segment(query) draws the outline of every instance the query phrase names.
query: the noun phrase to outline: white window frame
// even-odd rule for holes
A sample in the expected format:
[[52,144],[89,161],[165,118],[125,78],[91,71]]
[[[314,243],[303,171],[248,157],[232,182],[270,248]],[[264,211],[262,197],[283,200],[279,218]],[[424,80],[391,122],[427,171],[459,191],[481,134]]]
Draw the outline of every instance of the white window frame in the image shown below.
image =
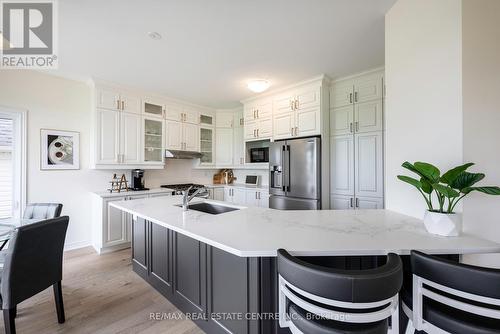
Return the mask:
[[13,144],[13,159],[15,163],[13,170],[13,192],[14,190],[12,205],[13,203],[13,218],[21,218],[26,205],[27,192],[26,181],[27,142],[27,111],[15,108],[0,105],[0,118],[5,118],[13,120],[14,129],[13,130]]

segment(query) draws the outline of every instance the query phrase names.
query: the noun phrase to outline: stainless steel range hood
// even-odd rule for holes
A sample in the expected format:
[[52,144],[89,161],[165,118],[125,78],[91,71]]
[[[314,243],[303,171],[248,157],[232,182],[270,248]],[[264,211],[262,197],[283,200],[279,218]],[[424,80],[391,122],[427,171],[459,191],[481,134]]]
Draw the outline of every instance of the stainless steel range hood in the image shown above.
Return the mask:
[[195,159],[200,158],[202,157],[202,153],[190,151],[172,150],[167,150],[169,149],[165,150],[165,158],[170,159]]

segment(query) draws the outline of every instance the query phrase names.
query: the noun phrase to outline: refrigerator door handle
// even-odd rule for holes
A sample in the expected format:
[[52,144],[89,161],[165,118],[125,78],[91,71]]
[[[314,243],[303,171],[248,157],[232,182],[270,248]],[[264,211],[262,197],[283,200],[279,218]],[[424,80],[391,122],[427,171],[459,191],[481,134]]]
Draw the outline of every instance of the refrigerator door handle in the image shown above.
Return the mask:
[[289,192],[290,192],[290,145],[285,145],[285,149],[284,164],[284,183],[286,187],[286,191]]

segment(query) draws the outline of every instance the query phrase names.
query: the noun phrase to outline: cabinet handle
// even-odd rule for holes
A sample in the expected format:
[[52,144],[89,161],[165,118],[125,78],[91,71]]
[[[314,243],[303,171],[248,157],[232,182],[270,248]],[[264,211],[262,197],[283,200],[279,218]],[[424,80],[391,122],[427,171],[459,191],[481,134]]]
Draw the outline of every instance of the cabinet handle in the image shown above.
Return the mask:
[[359,123],[357,120],[355,123],[355,131],[358,132],[359,132]]
[[359,198],[356,198],[356,202],[355,200],[356,204],[356,207],[359,208]]
[[354,94],[354,101],[357,102],[358,102],[358,94],[357,90]]
[[297,97],[295,100],[295,105],[294,103],[295,110],[299,109],[299,101]]
[[256,111],[254,108],[253,113],[253,118],[256,119]]
[[294,108],[294,101],[292,100],[290,100],[290,108],[293,112]]
[[257,194],[257,192],[255,192],[255,199],[258,199]]
[[122,99],[121,103],[121,107],[123,108],[121,108],[123,112],[125,103]]
[[349,125],[350,133],[353,133],[353,124],[352,121]]
[[240,118],[240,125],[244,125],[244,119],[242,118]]
[[258,192],[258,199],[260,200],[261,199],[260,192]]
[[295,135],[294,134],[294,128],[291,128],[291,136]]
[[117,108],[119,111],[120,109],[120,100],[116,100]]
[[257,137],[259,137],[259,129],[255,130],[257,131]]
[[353,94],[351,92],[349,95],[349,103],[353,103],[353,99],[351,98],[353,98]]
[[257,120],[259,117],[259,109],[256,110]]
[[353,205],[353,199],[351,196],[350,201],[350,206],[352,209]]

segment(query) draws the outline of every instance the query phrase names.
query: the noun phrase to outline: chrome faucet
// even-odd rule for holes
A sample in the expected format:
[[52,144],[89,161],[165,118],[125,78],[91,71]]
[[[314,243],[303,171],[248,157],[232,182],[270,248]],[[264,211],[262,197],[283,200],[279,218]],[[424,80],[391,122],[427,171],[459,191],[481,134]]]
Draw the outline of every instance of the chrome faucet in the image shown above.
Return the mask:
[[197,196],[200,197],[207,198],[209,194],[206,188],[205,187],[201,187],[195,190],[194,194],[189,195],[189,192],[192,188],[192,186],[182,192],[183,197],[183,201],[182,205],[183,211],[188,211],[189,207],[189,202],[195,197],[202,192],[206,192],[201,196]]

